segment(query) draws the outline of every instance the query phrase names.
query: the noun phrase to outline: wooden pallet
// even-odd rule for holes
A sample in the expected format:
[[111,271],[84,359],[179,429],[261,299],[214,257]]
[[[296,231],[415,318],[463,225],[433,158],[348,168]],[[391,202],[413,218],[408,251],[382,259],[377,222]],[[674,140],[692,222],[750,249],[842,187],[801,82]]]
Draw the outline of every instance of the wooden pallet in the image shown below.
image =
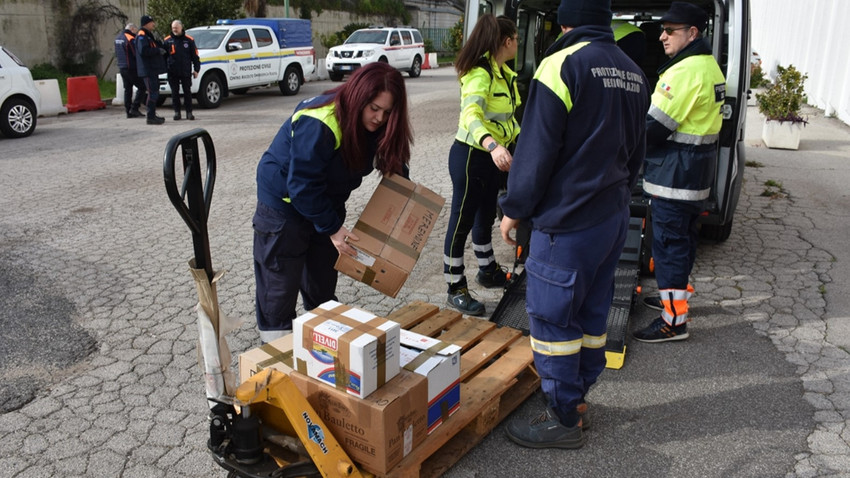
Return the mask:
[[460,373],[461,387],[460,408],[437,428],[384,477],[436,477],[445,472],[492,431],[495,426],[529,397],[539,387],[540,379],[533,365],[533,357],[529,339],[516,329],[498,326],[490,321],[462,316],[459,312],[446,309],[440,310],[436,305],[415,301],[390,314],[387,318],[400,323],[402,328],[458,345],[462,348]]

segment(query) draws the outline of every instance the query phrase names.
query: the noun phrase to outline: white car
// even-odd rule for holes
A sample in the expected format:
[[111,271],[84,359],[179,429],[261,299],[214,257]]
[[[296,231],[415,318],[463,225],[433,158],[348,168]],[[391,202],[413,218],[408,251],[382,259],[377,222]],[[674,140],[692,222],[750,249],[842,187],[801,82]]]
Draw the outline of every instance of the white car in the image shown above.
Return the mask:
[[380,61],[387,63],[399,70],[408,72],[410,77],[415,78],[420,75],[425,56],[424,43],[421,33],[416,28],[400,27],[378,27],[356,30],[343,44],[330,49],[326,58],[326,66],[330,79],[334,81],[341,81],[344,75],[350,73],[366,64]]
[[12,138],[26,137],[32,134],[35,129],[37,121],[37,114],[41,99],[40,93],[36,87],[29,69],[13,54],[5,48],[0,45],[0,132],[7,137]]

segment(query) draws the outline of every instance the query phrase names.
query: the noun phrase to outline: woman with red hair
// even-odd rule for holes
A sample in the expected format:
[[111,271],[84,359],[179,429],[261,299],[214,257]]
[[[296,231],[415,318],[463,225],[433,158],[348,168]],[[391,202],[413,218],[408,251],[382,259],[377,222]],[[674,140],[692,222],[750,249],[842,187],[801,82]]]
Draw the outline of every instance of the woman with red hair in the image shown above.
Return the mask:
[[344,227],[345,203],[351,192],[360,186],[363,178],[375,170],[386,176],[400,174],[406,177],[413,135],[408,115],[407,95],[403,78],[397,70],[379,61],[360,68],[342,85],[299,104],[294,113],[283,125],[260,161],[257,171],[258,204],[253,218],[254,238],[253,254],[256,285],[256,315],[261,341],[268,342],[290,332],[300,291],[305,309],[310,310],[326,301],[335,299],[337,276],[334,265],[339,254],[356,255],[355,250],[347,242],[359,239]]

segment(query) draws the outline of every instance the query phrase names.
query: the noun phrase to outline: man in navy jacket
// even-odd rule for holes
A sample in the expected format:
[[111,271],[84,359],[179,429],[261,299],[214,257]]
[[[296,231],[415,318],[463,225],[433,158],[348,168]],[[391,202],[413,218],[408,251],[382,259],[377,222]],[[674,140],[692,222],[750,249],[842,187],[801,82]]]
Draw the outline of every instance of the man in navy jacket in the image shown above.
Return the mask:
[[502,237],[510,244],[516,244],[509,234],[520,220],[531,221],[532,233],[525,268],[527,275],[527,308],[534,359],[549,406],[538,419],[513,421],[507,428],[508,437],[520,445],[535,448],[580,448],[585,444],[582,429],[588,425],[586,394],[605,367],[607,316],[612,301],[615,269],[626,239],[631,191],[645,154],[645,116],[649,106],[648,81],[638,66],[616,45],[610,25],[612,16],[609,0],[562,0],[557,15],[564,35],[550,48],[531,82],[522,127],[508,180],[507,193],[500,202],[504,215],[501,225]]
[[140,23],[143,26],[136,37],[137,68],[139,76],[144,80],[148,93],[147,108],[147,123],[156,125],[164,123],[165,119],[156,115],[156,108],[159,96],[159,75],[166,72],[165,56],[167,52],[163,47],[162,42],[156,38],[153,32],[155,25],[153,18],[147,15],[142,15]]
[[195,120],[192,111],[192,99],[191,90],[192,78],[197,78],[200,70],[200,62],[197,48],[193,38],[185,33],[183,23],[179,20],[174,20],[171,25],[172,34],[165,38],[164,43],[165,48],[169,55],[167,60],[168,78],[174,110],[174,120],[181,120],[181,101],[180,89],[181,86],[188,120]]
[[[134,23],[128,23],[123,31],[117,35],[114,42],[117,65],[124,85],[124,105],[127,118],[133,118],[142,116],[139,110],[142,99],[146,94],[146,88],[144,83],[137,74],[135,37],[138,29]],[[133,90],[134,86],[138,91],[133,99]]]

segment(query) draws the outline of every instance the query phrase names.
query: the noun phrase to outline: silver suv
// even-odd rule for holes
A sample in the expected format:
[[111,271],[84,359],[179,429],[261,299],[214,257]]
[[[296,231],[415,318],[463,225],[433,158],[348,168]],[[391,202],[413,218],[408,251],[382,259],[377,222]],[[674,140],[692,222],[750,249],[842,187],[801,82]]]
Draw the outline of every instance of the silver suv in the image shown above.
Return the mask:
[[0,45],[0,132],[7,137],[12,138],[26,137],[32,134],[35,129],[37,121],[37,112],[40,105],[41,97],[28,68],[13,54]]
[[350,73],[366,64],[380,61],[387,63],[399,70],[408,72],[410,77],[415,78],[420,75],[425,55],[423,38],[417,29],[406,27],[377,27],[357,30],[341,45],[331,48],[326,59],[326,66],[330,79],[334,81],[341,81],[344,75]]

